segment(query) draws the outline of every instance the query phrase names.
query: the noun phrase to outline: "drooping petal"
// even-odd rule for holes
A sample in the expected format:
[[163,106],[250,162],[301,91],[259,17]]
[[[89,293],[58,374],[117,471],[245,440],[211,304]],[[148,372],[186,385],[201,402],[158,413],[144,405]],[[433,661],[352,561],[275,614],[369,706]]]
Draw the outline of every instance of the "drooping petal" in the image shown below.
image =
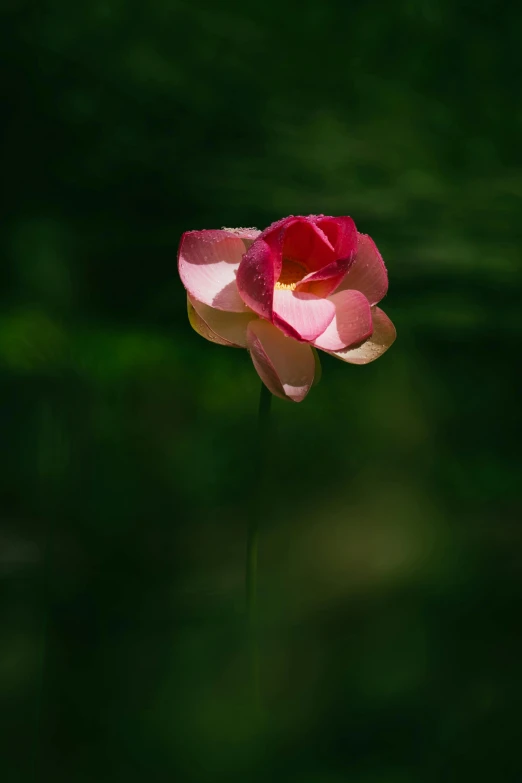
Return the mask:
[[372,307],[373,332],[372,336],[361,345],[355,348],[350,348],[337,351],[329,351],[332,355],[347,362],[360,365],[369,363],[380,357],[393,343],[396,337],[396,331],[394,325],[385,313],[378,307]]
[[211,341],[230,346],[247,348],[247,339],[246,335],[249,322],[258,317],[251,311],[241,313],[218,310],[196,300],[187,295],[188,303],[189,319],[194,329],[202,336]]
[[206,323],[200,316],[195,309],[187,294],[187,310],[189,322],[193,329],[201,336],[211,342],[229,347],[234,347],[231,343],[217,335],[216,333],[212,331]]
[[203,303],[218,309],[234,312],[242,312],[246,310],[245,304],[239,295],[236,282],[236,273],[246,249],[243,239],[230,232],[222,230],[188,231],[182,236],[178,253],[179,274],[184,285],[191,296]]
[[314,356],[315,366],[315,372],[314,377],[313,386],[315,386],[320,382],[322,375],[322,368],[320,359],[319,354],[316,348],[312,346],[312,351]]
[[374,242],[368,235],[358,234],[358,246],[355,258],[346,275],[338,286],[337,291],[350,289],[357,290],[365,294],[371,305],[378,303],[385,295],[388,289],[388,275],[382,258]]
[[286,334],[298,340],[312,342],[324,332],[335,316],[335,304],[327,299],[320,298],[312,294],[282,289],[275,289],[273,296],[273,323]]
[[286,336],[268,321],[258,320],[250,323],[247,332],[248,345],[255,368],[263,382],[273,394],[284,399],[288,399],[298,402],[304,398],[313,384],[315,372],[315,361],[311,346],[294,340]]
[[240,295],[245,304],[261,317],[271,320],[273,294],[275,282],[281,271],[281,257],[277,255],[270,243],[259,237],[251,246],[244,256],[239,266],[237,274],[237,284]]
[[372,322],[372,313],[369,303],[364,294],[354,290],[346,290],[332,295],[329,299],[336,307],[335,317],[325,331],[314,342],[315,346],[321,349],[329,351],[338,351],[350,346],[356,345],[368,339],[372,334],[373,329]]

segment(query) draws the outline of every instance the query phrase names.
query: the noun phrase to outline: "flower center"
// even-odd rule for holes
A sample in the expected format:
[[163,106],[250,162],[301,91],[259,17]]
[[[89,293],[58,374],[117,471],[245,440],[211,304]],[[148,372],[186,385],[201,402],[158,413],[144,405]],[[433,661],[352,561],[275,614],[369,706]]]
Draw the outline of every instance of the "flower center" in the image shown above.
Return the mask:
[[295,290],[297,285],[307,273],[306,269],[299,263],[290,259],[284,258],[283,260],[281,272],[278,280],[275,285],[275,288],[279,290]]

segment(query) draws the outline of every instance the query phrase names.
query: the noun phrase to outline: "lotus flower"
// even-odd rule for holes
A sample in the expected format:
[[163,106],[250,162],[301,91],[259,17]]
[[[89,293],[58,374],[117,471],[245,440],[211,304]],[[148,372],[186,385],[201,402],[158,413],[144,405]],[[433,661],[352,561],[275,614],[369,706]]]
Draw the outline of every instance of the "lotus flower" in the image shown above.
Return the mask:
[[209,340],[223,345],[247,348],[260,378],[274,395],[297,402],[303,400],[317,378],[319,365],[316,348],[352,364],[366,364],[381,356],[394,341],[396,334],[393,324],[377,304],[387,293],[388,276],[381,256],[370,236],[358,233],[351,217],[310,216],[286,217],[262,231],[255,229],[233,229],[189,231],[182,236],[178,254],[179,274],[188,294],[189,322],[199,334]]

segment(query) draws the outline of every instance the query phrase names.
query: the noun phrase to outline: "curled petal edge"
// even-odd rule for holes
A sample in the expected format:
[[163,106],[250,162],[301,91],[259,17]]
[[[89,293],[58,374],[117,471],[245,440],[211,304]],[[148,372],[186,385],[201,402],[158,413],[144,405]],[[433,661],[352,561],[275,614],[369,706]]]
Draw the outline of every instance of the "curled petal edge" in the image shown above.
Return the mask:
[[378,307],[372,307],[373,333],[371,337],[359,346],[336,351],[326,351],[337,358],[349,363],[361,365],[367,364],[373,362],[385,353],[391,346],[396,338],[396,329],[389,317]]
[[296,402],[303,401],[313,384],[316,371],[316,363],[311,345],[297,341],[285,336],[275,327],[267,321],[258,320],[250,323],[247,330],[248,346],[255,369],[263,382],[275,396]]

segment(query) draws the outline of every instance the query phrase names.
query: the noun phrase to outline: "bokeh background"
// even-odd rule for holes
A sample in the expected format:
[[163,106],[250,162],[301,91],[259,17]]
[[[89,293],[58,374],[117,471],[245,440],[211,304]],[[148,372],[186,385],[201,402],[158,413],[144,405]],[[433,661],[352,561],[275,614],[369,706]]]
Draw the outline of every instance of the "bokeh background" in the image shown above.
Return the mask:
[[[4,782],[80,783],[125,781],[343,783],[411,783],[522,780],[520,752],[522,552],[520,509],[520,401],[516,388],[521,332],[521,102],[518,54],[522,24],[521,6],[505,2],[476,4],[462,0],[328,0],[323,2],[131,0],[3,0],[0,29],[3,105],[0,352],[1,482],[0,565],[0,776]],[[363,368],[323,358],[323,381],[300,406],[273,400],[272,461],[263,479],[256,473],[256,421],[259,381],[245,352],[213,346],[191,332],[176,267],[177,243],[184,229],[266,225],[283,215],[318,213],[353,215],[359,229],[373,236],[387,262],[391,285],[384,307],[397,326],[399,340],[380,361]],[[266,482],[260,555],[259,615],[263,716],[252,709],[245,638],[243,584],[245,532],[261,480]]]

